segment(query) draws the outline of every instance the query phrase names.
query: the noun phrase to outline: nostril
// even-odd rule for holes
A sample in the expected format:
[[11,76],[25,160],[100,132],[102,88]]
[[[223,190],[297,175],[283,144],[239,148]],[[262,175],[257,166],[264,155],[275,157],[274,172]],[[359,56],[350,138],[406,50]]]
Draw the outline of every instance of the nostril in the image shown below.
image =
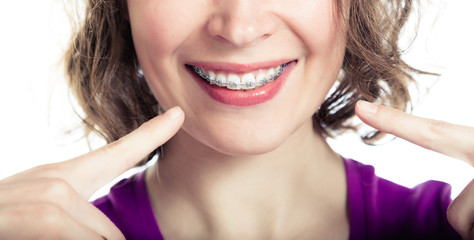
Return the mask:
[[224,11],[219,14],[212,15],[208,20],[207,25],[207,33],[219,42],[233,45],[239,47],[245,47],[253,45],[273,35],[276,29],[276,21],[270,16],[268,16],[243,9],[234,9],[232,10]]
[[226,38],[220,35],[216,35],[216,39],[221,42],[227,42]]
[[264,40],[270,37],[271,36],[273,35],[271,34],[265,34],[261,36],[259,40],[258,38],[256,42]]

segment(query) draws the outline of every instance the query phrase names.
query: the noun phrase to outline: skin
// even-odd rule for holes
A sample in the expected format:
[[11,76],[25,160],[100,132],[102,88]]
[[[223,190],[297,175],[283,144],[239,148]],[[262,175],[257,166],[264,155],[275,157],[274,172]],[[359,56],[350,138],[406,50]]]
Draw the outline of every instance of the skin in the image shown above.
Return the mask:
[[[0,235],[6,239],[55,239],[104,239],[123,239],[122,234],[109,220],[87,202],[93,192],[136,164],[148,153],[165,142],[174,135],[183,122],[184,116],[182,112],[178,107],[179,114],[176,118],[164,117],[168,114],[155,117],[131,133],[120,140],[95,151],[73,159],[59,163],[36,167],[0,181]],[[371,110],[364,110],[359,103],[356,108],[358,116],[372,126],[381,130],[392,129],[391,133],[407,139],[420,146],[425,146],[422,142],[429,141],[435,146],[432,150],[440,152],[448,151],[455,156],[472,156],[464,160],[473,166],[474,159],[471,154],[474,144],[465,144],[464,139],[474,139],[474,128],[438,122],[434,120],[417,117],[386,107],[372,105]],[[474,207],[472,203],[474,199],[474,184],[472,181],[452,203],[448,210],[448,218],[455,229],[466,239],[474,239]],[[393,128],[394,124],[386,120],[394,118],[402,120],[405,124]],[[412,125],[421,126],[417,132],[411,130]],[[38,191],[39,187],[49,191]],[[463,143],[459,145],[452,144],[452,142]]]
[[[157,218],[165,238],[172,239],[316,239],[345,239],[348,235],[348,221],[346,209],[346,189],[344,167],[341,158],[330,149],[322,137],[313,130],[311,118],[334,83],[341,68],[345,46],[345,35],[334,2],[329,0],[239,1],[191,1],[162,0],[158,1],[128,1],[129,15],[136,52],[150,88],[163,107],[179,105],[187,115],[181,131],[165,147],[165,157],[161,159],[157,170],[149,169],[147,184]],[[297,59],[298,63],[279,93],[270,101],[255,106],[235,107],[214,101],[201,90],[184,67],[185,63],[194,61],[239,63],[243,64],[278,60]]]
[[[320,105],[335,80],[341,66],[344,50],[344,34],[337,28],[332,1],[325,0],[311,1],[307,0],[289,1],[192,1],[159,0],[161,1],[129,1],[128,6],[132,31],[136,52],[148,82],[156,98],[165,109],[177,105],[182,107],[187,116],[179,142],[183,144],[181,138],[186,138],[213,151],[222,155],[250,155],[266,153],[275,149],[308,120]],[[292,76],[280,93],[269,103],[253,107],[239,108],[216,103],[202,92],[184,67],[184,63],[195,61],[240,63],[245,64],[259,62],[280,60],[282,59],[298,59],[297,69],[293,71]]]
[[5,239],[124,239],[122,234],[109,219],[87,201],[95,191],[128,169],[132,168],[142,158],[172,137],[179,129],[184,119],[184,114],[180,108],[174,108],[163,114],[152,119],[131,133],[117,141],[87,154],[61,163],[39,166],[7,178],[0,181],[0,236]]
[[[464,161],[474,167],[474,128],[470,127],[453,124],[437,120],[416,117],[388,107],[373,104],[365,102],[359,102],[356,106],[356,112],[360,119],[369,125],[384,132],[392,134],[420,146]],[[472,180],[460,194],[450,205],[448,209],[448,219],[451,224],[462,237],[464,239],[474,239],[474,199],[474,180]]]
[[[166,142],[165,155],[159,165],[147,170],[147,185],[158,222],[165,238],[218,239],[244,238],[249,239],[348,239],[345,175],[341,159],[327,145],[322,137],[312,130],[311,117],[335,80],[342,57],[341,35],[336,31],[332,16],[321,10],[321,14],[309,14],[317,10],[330,8],[327,1],[278,1],[277,5],[270,1],[201,1],[161,0],[159,9],[155,1],[129,1],[130,16],[137,53],[150,86],[159,101],[169,111],[154,118],[118,141],[93,152],[64,162],[37,167],[0,181],[0,236],[6,239],[29,238],[104,239],[119,239],[123,237],[119,230],[99,211],[86,201],[93,192],[134,165],[155,148]],[[242,63],[272,60],[283,57],[298,58],[299,62],[287,85],[277,97],[266,105],[242,109],[219,105],[200,94],[187,75],[179,68],[185,60],[222,60]],[[378,129],[395,135],[427,148],[474,164],[474,128],[449,124],[413,116],[382,106],[359,102],[356,108],[357,115],[366,123]],[[465,239],[474,239],[474,183],[471,182],[451,205],[448,212],[449,221]],[[319,27],[313,32],[298,21],[317,23]],[[298,3],[309,7],[299,13],[302,19],[295,19]],[[237,131],[227,128],[229,122],[236,123]],[[194,9],[186,15],[182,14],[183,9]],[[185,17],[175,16],[188,16],[196,21],[184,21]],[[180,223],[188,227],[183,233]],[[174,26],[167,25],[172,18]],[[291,43],[282,47],[280,42]],[[279,47],[278,55],[272,50]],[[169,108],[176,104],[182,108]]]

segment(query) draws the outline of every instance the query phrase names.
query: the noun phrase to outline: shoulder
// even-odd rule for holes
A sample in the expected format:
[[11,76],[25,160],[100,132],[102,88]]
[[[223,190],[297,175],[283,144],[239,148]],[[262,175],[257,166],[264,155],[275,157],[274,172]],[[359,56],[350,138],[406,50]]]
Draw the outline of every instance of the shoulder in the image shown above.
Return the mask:
[[100,210],[120,229],[127,239],[159,239],[159,233],[157,225],[149,199],[145,181],[145,172],[141,172],[127,179],[122,180],[113,186],[108,194],[94,201],[93,204]]
[[113,186],[108,194],[94,201],[93,204],[105,214],[113,221],[119,221],[121,217],[129,215],[133,216],[135,211],[132,211],[137,209],[137,195],[140,191],[141,180],[143,173],[138,174],[126,179],[123,179],[119,182]]
[[351,228],[358,228],[353,232],[359,235],[365,235],[365,239],[461,239],[447,221],[446,211],[451,201],[451,185],[437,181],[428,181],[412,188],[408,188],[394,183],[375,175],[373,167],[349,159],[345,159],[348,188],[348,197],[350,213]]

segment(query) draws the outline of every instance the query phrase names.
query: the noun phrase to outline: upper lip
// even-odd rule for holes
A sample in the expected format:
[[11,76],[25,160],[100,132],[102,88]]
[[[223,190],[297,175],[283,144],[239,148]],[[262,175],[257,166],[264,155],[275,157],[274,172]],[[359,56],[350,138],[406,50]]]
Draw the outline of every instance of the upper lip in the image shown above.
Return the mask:
[[190,62],[186,63],[186,65],[191,65],[208,70],[213,71],[221,71],[238,73],[242,73],[255,71],[261,69],[271,68],[276,67],[283,64],[291,62],[296,60],[283,59],[285,60],[266,61],[264,62],[259,62],[244,64],[235,63],[221,62],[206,62],[202,61]]

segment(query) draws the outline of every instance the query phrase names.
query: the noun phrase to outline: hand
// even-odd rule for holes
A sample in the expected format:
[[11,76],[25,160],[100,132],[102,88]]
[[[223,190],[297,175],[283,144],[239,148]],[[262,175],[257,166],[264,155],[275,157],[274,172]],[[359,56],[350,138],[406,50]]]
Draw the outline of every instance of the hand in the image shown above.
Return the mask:
[[177,107],[171,109],[165,113],[150,120],[134,131],[113,143],[84,155],[64,162],[36,167],[0,181],[0,239],[125,239],[118,228],[103,214],[91,204],[87,200],[96,190],[135,165],[148,154],[171,138],[179,129],[183,122],[184,115],[181,109]]
[[[356,113],[363,122],[383,132],[397,136],[420,146],[464,161],[474,167],[474,128],[470,127],[457,125],[440,121],[413,116],[392,108],[373,104],[363,101],[359,101],[356,106]],[[448,219],[451,224],[464,239],[474,239],[474,179],[467,186],[455,200],[451,204],[448,209]]]

